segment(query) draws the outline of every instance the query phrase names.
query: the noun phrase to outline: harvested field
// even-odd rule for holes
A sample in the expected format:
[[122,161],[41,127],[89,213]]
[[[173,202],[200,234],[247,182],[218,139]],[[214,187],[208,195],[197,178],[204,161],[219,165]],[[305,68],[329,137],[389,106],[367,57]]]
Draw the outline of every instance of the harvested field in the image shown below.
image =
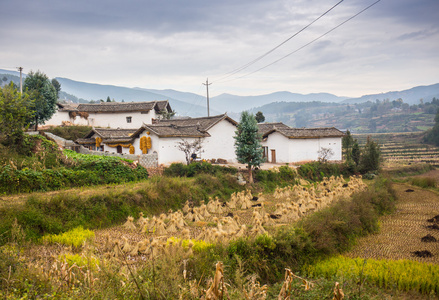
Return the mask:
[[[394,184],[394,188],[398,196],[397,209],[393,214],[382,217],[380,221],[381,225],[379,233],[359,239],[357,245],[345,256],[354,257],[381,259],[407,259],[422,262],[435,263],[439,263],[439,243],[432,240],[439,240],[439,230],[432,228],[426,226],[439,225],[435,222],[428,222],[428,220],[433,218],[439,214],[439,195],[435,192],[418,188],[405,184]],[[430,242],[423,242],[423,240],[427,235]],[[407,192],[410,188],[414,192]]]

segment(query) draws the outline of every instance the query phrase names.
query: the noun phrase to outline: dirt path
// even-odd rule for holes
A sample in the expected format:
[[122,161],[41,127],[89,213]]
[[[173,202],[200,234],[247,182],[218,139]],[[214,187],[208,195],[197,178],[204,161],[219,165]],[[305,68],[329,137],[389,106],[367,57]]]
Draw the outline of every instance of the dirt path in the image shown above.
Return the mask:
[[[439,214],[439,194],[435,192],[422,189],[405,184],[394,184],[398,199],[396,213],[380,218],[380,232],[360,239],[355,247],[346,255],[352,257],[356,257],[380,259],[408,259],[422,262],[439,263],[439,229],[431,229],[426,227],[435,224],[427,221],[428,220]],[[430,251],[433,257],[416,257],[412,252],[425,250]],[[428,233],[438,240],[438,242],[422,242],[421,238],[425,237]],[[408,188],[414,192],[407,192]]]

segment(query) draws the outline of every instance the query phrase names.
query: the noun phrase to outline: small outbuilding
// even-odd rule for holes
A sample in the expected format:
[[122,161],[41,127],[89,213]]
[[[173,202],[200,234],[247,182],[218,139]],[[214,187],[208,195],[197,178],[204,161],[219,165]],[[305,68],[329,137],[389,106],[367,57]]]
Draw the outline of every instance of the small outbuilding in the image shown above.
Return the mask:
[[148,141],[148,153],[156,152],[158,156],[158,164],[169,164],[175,162],[179,162],[186,163],[186,158],[184,152],[178,149],[179,143],[185,141],[192,143],[197,140],[201,142],[202,149],[196,155],[197,159],[213,160],[222,159],[231,162],[236,162],[234,139],[237,123],[225,114],[215,116],[196,118],[162,120],[154,124],[145,124],[133,134],[134,142],[134,149],[142,149],[141,141],[142,137]]
[[327,128],[292,128],[282,123],[264,123],[258,124],[260,133],[262,137],[262,144],[267,162],[274,163],[293,163],[307,161],[317,161],[322,154],[322,150],[329,149],[328,153],[332,153],[325,158],[330,161],[342,161],[342,142],[343,132],[333,127]]

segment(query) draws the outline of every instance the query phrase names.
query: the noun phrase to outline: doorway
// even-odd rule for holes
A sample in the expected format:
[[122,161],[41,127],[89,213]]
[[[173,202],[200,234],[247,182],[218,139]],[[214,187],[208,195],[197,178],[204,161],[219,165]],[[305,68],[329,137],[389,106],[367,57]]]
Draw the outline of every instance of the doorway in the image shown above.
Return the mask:
[[118,145],[117,148],[117,153],[121,154],[122,152],[122,146]]
[[276,151],[275,149],[271,149],[271,163],[276,163]]

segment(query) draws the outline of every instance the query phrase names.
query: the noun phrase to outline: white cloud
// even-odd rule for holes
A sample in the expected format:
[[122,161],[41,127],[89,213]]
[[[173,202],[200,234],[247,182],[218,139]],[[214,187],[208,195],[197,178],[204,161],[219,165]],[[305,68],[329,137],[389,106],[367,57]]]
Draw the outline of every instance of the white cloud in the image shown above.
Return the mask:
[[[12,65],[25,67],[25,71],[40,69],[51,77],[67,77],[75,80],[125,86],[163,89],[170,88],[191,92],[199,92],[201,84],[208,77],[214,80],[262,55],[308,24],[337,2],[329,3],[323,0],[223,1],[212,2],[204,1],[96,1],[83,0],[75,1],[19,0],[2,4],[0,35],[0,68]],[[404,89],[417,85],[439,83],[439,21],[436,16],[439,6],[437,0],[420,0],[382,1],[356,18],[307,47],[266,69],[238,80],[229,80],[252,72],[300,48],[373,2],[356,0],[344,2],[308,29],[259,62],[225,81],[212,84],[212,95],[221,93],[254,94],[286,90],[303,93],[324,92],[350,96]]]

